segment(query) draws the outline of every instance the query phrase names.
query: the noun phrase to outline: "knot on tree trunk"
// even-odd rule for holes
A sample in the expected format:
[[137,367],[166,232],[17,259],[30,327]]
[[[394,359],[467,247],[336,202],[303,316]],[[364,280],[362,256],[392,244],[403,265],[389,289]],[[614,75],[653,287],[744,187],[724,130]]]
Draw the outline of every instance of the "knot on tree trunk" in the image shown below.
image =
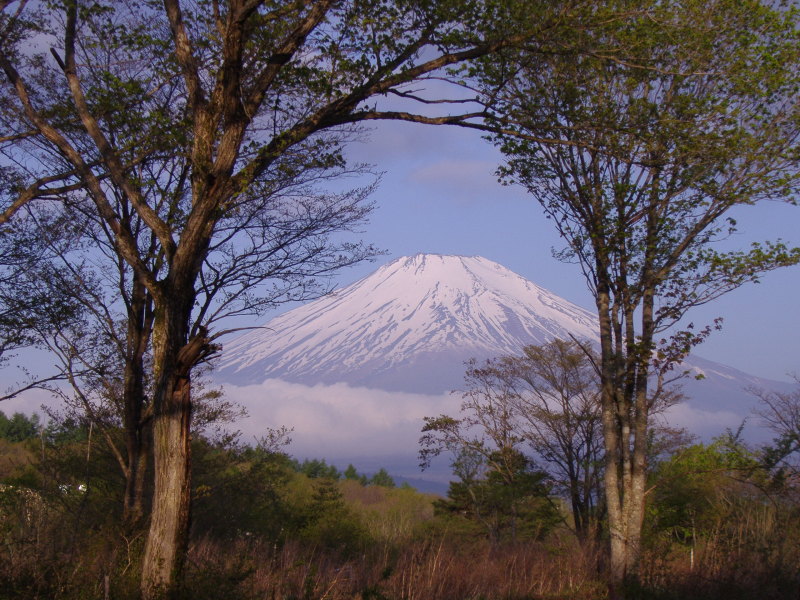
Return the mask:
[[208,336],[208,331],[206,327],[200,326],[197,334],[190,339],[179,351],[177,357],[177,365],[178,371],[183,377],[187,376],[191,369],[205,359],[219,351],[219,345],[213,344]]

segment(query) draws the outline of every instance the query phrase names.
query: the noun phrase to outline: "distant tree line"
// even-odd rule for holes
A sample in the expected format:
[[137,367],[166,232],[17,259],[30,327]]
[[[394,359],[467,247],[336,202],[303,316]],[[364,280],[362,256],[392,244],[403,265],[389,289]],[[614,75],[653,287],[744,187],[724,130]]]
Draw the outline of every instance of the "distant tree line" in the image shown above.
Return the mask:
[[293,468],[298,472],[312,479],[325,478],[330,479],[335,481],[343,479],[350,481],[358,481],[362,486],[375,485],[390,488],[396,487],[394,480],[388,473],[385,468],[381,468],[369,478],[366,474],[359,474],[356,468],[350,463],[345,470],[341,471],[334,466],[326,463],[325,459],[304,459],[301,463],[294,458],[291,463]]
[[[317,599],[329,595],[401,598],[410,586],[430,582],[424,593],[455,600],[477,588],[485,598],[523,597],[534,592],[523,583],[537,581],[556,597],[581,598],[604,592],[605,576],[597,570],[595,549],[608,535],[606,518],[598,506],[591,514],[594,529],[578,538],[569,500],[569,487],[560,482],[557,467],[544,460],[524,441],[482,455],[466,445],[455,458],[455,478],[445,499],[418,493],[408,486],[389,487],[385,469],[368,479],[351,464],[342,472],[324,459],[294,460],[269,433],[256,445],[241,444],[235,436],[208,437],[198,431],[193,440],[193,512],[189,571],[182,592],[196,599],[225,597],[246,599],[293,594]],[[642,589],[654,594],[669,588],[682,600],[728,600],[730,588],[749,594],[789,600],[797,587],[798,495],[795,451],[776,464],[770,458],[778,443],[765,448],[748,447],[737,432],[726,432],[707,445],[690,440],[652,445],[648,500],[643,528]],[[53,597],[68,600],[103,595],[106,584],[118,598],[139,598],[137,568],[142,537],[130,538],[120,524],[124,506],[124,478],[111,451],[87,421],[51,419],[43,430],[37,418],[22,416],[15,420],[26,424],[24,441],[0,440],[0,588],[8,598]],[[524,568],[534,571],[535,577],[510,577],[510,570]],[[517,590],[510,596],[499,595],[498,581]],[[124,552],[99,552],[106,547],[125,548]]]
[[0,410],[0,439],[5,439],[14,442],[21,442],[36,437],[40,434],[42,426],[40,422],[39,416],[35,413],[29,417],[23,413],[15,412],[10,419]]

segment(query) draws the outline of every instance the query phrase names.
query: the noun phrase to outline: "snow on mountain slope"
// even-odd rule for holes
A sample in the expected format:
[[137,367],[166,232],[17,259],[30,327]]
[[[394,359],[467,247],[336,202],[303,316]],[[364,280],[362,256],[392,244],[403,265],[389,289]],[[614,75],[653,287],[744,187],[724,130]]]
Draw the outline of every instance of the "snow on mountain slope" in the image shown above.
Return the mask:
[[256,329],[227,344],[215,378],[240,385],[258,383],[269,377],[307,384],[344,382],[355,385],[410,392],[437,393],[450,390],[462,380],[465,360],[519,352],[524,345],[545,342],[557,337],[596,338],[596,319],[592,313],[562,299],[496,263],[484,258],[420,254],[392,261],[369,276],[337,292],[272,319],[262,328]]

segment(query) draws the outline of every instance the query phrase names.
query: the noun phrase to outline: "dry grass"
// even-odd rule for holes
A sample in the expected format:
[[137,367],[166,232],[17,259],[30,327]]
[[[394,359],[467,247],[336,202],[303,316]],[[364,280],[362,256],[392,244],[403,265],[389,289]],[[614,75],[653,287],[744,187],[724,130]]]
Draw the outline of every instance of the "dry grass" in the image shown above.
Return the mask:
[[245,598],[342,600],[356,598],[411,600],[464,600],[484,598],[522,599],[545,598],[599,599],[605,596],[605,587],[597,573],[595,554],[572,546],[519,545],[494,549],[482,542],[458,549],[444,540],[416,542],[406,546],[399,552],[387,546],[372,551],[350,561],[339,561],[333,554],[304,549],[295,544],[288,544],[280,549],[255,542],[240,541],[224,551],[208,539],[193,546],[191,553],[192,569],[186,595],[195,597],[209,590],[209,578],[215,579],[215,594],[204,598]]
[[[398,547],[385,545],[345,561],[333,553],[290,543],[281,548],[254,541],[240,540],[224,548],[209,539],[193,545],[186,597],[195,599],[346,600],[601,600],[608,597],[607,583],[600,569],[600,554],[566,539],[543,543],[530,543],[492,548],[488,543],[459,541],[443,538],[411,542]],[[697,545],[692,564],[688,549],[674,546],[650,549],[644,557],[640,581],[630,587],[625,597],[631,600],[797,600],[800,587],[800,549],[794,541],[770,552],[754,547],[730,548],[717,539]]]
[[[247,537],[227,543],[208,538],[195,541],[190,548],[184,597],[193,600],[504,600],[601,600],[607,597],[606,582],[599,567],[599,552],[581,547],[567,538],[492,548],[488,543],[439,536],[409,541],[401,545],[375,544],[359,555],[346,558],[336,552],[290,540],[282,546]],[[794,535],[767,548],[744,544],[737,548],[721,535],[697,545],[692,565],[687,548],[674,546],[652,547],[643,560],[640,585],[629,590],[628,600],[797,600],[800,587],[800,552]],[[117,544],[110,536],[88,537],[79,545],[53,543],[59,532],[44,514],[23,531],[5,531],[0,566],[0,598],[52,598],[75,599],[104,598],[105,577],[109,578],[110,598],[122,600],[136,598],[136,550],[123,540]]]

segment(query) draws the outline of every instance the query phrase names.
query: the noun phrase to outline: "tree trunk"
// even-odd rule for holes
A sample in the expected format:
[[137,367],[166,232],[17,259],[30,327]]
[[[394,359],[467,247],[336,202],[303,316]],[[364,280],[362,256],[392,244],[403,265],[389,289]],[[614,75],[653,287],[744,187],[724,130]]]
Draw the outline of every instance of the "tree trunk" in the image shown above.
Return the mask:
[[601,385],[602,421],[605,456],[604,488],[610,538],[610,596],[617,599],[624,589],[623,584],[637,573],[641,552],[641,533],[644,516],[646,481],[646,451],[649,410],[648,398],[648,371],[653,331],[653,293],[645,294],[641,315],[642,335],[637,337],[634,325],[636,317],[633,305],[628,301],[629,293],[626,276],[627,265],[623,265],[613,287],[608,279],[611,268],[602,262],[602,253],[598,252],[596,301],[600,325],[601,359],[600,369]]
[[625,511],[624,501],[623,476],[622,430],[617,407],[619,390],[617,384],[617,354],[614,343],[614,331],[611,314],[611,302],[608,286],[602,283],[598,287],[596,299],[599,317],[601,350],[600,365],[603,440],[605,453],[604,485],[610,542],[610,574],[613,581],[623,581],[626,570],[626,544],[627,534],[624,515]]
[[149,436],[144,428],[136,434],[128,433],[128,467],[123,508],[123,520],[127,530],[132,531],[141,523],[145,513],[145,508],[148,458],[150,449]]
[[190,442],[191,398],[189,376],[172,379],[164,408],[155,415],[153,426],[154,472],[155,482],[150,526],[145,551],[142,574],[142,596],[144,600],[172,597],[180,580],[188,539],[190,516],[190,484],[191,451]]
[[146,405],[144,356],[149,343],[152,325],[152,300],[140,278],[134,275],[128,312],[126,359],[124,378],[123,399],[124,410],[123,419],[127,456],[126,485],[123,510],[123,522],[129,532],[134,530],[140,523],[145,513],[145,499],[146,479],[151,437],[149,420],[142,420]]
[[190,373],[199,356],[204,337],[185,345],[188,329],[188,310],[183,310],[178,289],[174,289],[174,303],[169,303],[157,313],[153,329],[153,368],[155,384],[153,404],[152,438],[154,466],[154,490],[150,524],[144,555],[141,584],[142,599],[152,600],[174,596],[180,580],[188,539],[191,491],[190,471],[191,465],[190,431],[192,407]]
[[191,498],[191,454],[190,437],[192,406],[190,374],[193,367],[212,351],[205,327],[200,327],[197,335],[187,342],[191,302],[180,301],[188,297],[179,293],[181,286],[173,285],[172,301],[157,311],[153,329],[153,371],[156,384],[154,392],[152,434],[154,469],[154,490],[150,524],[143,562],[141,589],[143,600],[152,600],[174,597],[180,583],[188,541]]
[[149,423],[142,423],[142,412],[145,400],[144,396],[143,371],[142,357],[138,355],[137,360],[129,360],[126,366],[124,395],[123,399],[125,412],[123,419],[127,460],[125,496],[123,507],[123,519],[126,529],[133,530],[141,521],[144,515],[146,479],[150,442]]
[[622,470],[620,447],[621,440],[612,398],[610,402],[605,399],[606,394],[604,389],[603,423],[606,458],[604,477],[604,489],[606,500],[610,541],[610,572],[612,580],[621,581],[625,578],[627,561],[626,555],[627,537],[627,531],[625,515],[625,494],[619,477]]
[[645,472],[646,409],[641,413],[642,403],[639,396],[646,393],[646,382],[643,389],[628,384],[627,370],[621,363],[619,343],[614,344],[616,331],[618,337],[622,329],[613,321],[610,296],[601,289],[598,296],[601,336],[601,368],[602,420],[605,457],[604,488],[610,540],[610,554],[609,571],[612,597],[617,597],[625,580],[636,573],[640,555],[641,529],[644,512]]

